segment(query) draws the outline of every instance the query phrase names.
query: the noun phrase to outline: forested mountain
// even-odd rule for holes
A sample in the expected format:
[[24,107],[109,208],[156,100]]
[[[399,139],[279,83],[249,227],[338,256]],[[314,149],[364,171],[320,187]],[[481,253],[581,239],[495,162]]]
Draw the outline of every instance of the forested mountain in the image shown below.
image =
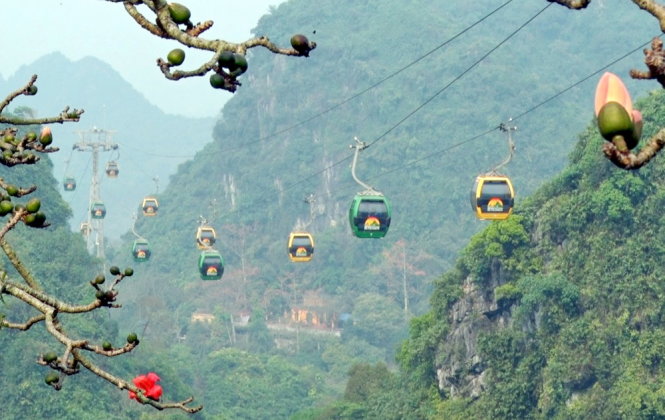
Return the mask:
[[[545,1],[515,0],[468,29],[500,6],[493,1],[319,1],[290,0],[262,18],[254,32],[283,40],[300,31],[319,44],[308,59],[288,59],[259,51],[248,54],[249,71],[239,79],[244,84],[223,109],[210,142],[179,169],[159,195],[159,215],[138,219],[136,232],[150,241],[152,255],[148,263],[132,263],[130,251],[135,235],[127,232],[122,245],[107,252],[108,262],[122,266],[134,264],[136,273],[118,298],[124,307],[94,326],[118,338],[137,330],[142,346],[117,367],[129,377],[148,368],[161,374],[166,395],[194,395],[205,407],[194,419],[376,418],[501,417],[580,416],[595,410],[628,410],[632,404],[658,408],[648,397],[658,387],[658,354],[646,351],[649,340],[657,342],[659,305],[653,300],[639,300],[646,289],[658,297],[657,273],[643,244],[656,248],[658,195],[658,162],[636,173],[619,172],[600,156],[600,139],[590,128],[576,141],[592,118],[593,74],[632,50],[628,59],[612,64],[610,69],[621,76],[641,62],[641,46],[659,31],[634,6],[598,4],[576,13],[551,4],[527,26],[521,27],[550,3]],[[468,192],[476,175],[490,170],[508,155],[507,137],[497,127],[513,116],[517,151],[506,169],[517,189],[517,213],[506,222],[487,224],[476,220],[469,208]],[[349,167],[354,135],[372,145],[361,153],[356,174],[393,201],[393,223],[384,239],[359,239],[351,236],[347,213],[353,195],[363,188],[353,182]],[[222,280],[207,282],[199,279],[194,236],[201,216],[216,228],[226,267]],[[314,233],[316,248],[313,261],[294,265],[286,258],[286,235],[298,227]],[[182,413],[156,413],[129,401],[118,408],[92,402],[121,418],[186,418]],[[41,390],[29,400],[42,409],[63,395]],[[639,385],[613,407],[605,391],[619,392],[632,384]],[[657,94],[645,100],[645,119],[657,119]],[[42,385],[38,369],[24,359],[20,365],[38,371],[21,388]],[[657,85],[627,83],[636,97]],[[93,380],[76,407],[86,406],[96,385]],[[109,194],[109,200],[129,202],[125,191]],[[189,139],[164,143],[191,150]],[[651,241],[630,238],[651,229]],[[155,157],[144,161],[167,167],[169,161]],[[8,403],[26,405],[17,391]],[[415,64],[387,78],[421,57]]]
[[[166,114],[145,99],[141,93],[126,81],[109,65],[95,58],[87,57],[73,62],[59,53],[52,53],[21,67],[6,82],[0,81],[0,86],[5,93],[23,87],[33,74],[37,74],[38,95],[18,98],[11,106],[31,108],[37,115],[58,114],[65,105],[85,110],[82,121],[75,126],[52,125],[56,144],[62,151],[52,156],[55,177],[62,181],[64,177],[73,176],[77,182],[77,190],[63,194],[75,214],[71,223],[75,230],[87,217],[89,202],[89,191],[92,175],[92,153],[71,150],[74,144],[81,141],[102,142],[108,140],[119,145],[117,150],[99,151],[100,194],[108,209],[105,224],[105,234],[117,239],[133,225],[132,215],[144,196],[155,192],[158,187],[164,188],[179,164],[190,158],[211,140],[211,130],[215,122],[209,118],[198,119]],[[103,172],[108,161],[117,161],[121,175],[115,179],[108,179]],[[89,132],[94,128],[111,131],[109,136]],[[153,180],[156,176],[160,182],[156,185]]]
[[[560,172],[578,135],[592,116],[593,74],[631,50],[637,53],[610,68],[620,75],[641,61],[641,46],[653,36],[637,9],[596,7],[577,13],[550,6],[521,31],[517,29],[547,5],[536,2],[514,2],[389,80],[344,103],[348,99],[430,51],[498,7],[495,2],[397,3],[321,2],[309,9],[306,2],[292,1],[279,6],[261,20],[254,33],[270,33],[273,39],[286,39],[295,31],[306,33],[320,45],[308,60],[288,60],[258,51],[249,55],[250,70],[241,79],[244,88],[226,105],[214,131],[214,141],[181,168],[160,196],[159,216],[138,220],[136,232],[150,241],[153,252],[150,261],[137,269],[145,280],[136,284],[119,319],[122,324],[139,323],[137,314],[151,313],[145,336],[166,346],[184,335],[182,346],[194,346],[205,362],[212,361],[220,348],[237,347],[254,352],[277,355],[328,372],[326,385],[333,386],[331,396],[339,395],[348,369],[355,362],[385,362],[390,368],[398,342],[405,337],[407,319],[427,311],[432,279],[451,268],[468,238],[487,225],[477,221],[469,209],[468,192],[476,175],[489,170],[508,155],[507,139],[497,126],[515,116],[517,153],[506,169],[517,189],[518,205],[545,180]],[[395,207],[390,232],[383,240],[360,240],[350,235],[346,213],[354,193],[362,188],[353,182],[349,168],[353,136],[373,144],[359,156],[358,176],[386,194]],[[218,230],[217,248],[226,258],[226,271],[220,282],[201,282],[197,273],[194,235],[201,215]],[[311,263],[295,265],[286,259],[285,241],[290,230],[304,226],[316,236],[316,253]],[[333,319],[350,312],[353,322],[341,332],[341,338],[303,335],[313,322],[298,324],[293,318],[303,310],[320,319]],[[246,314],[254,324],[237,337],[235,325]],[[133,235],[127,234],[127,244],[113,256],[128,261]],[[191,324],[192,314],[212,315],[211,324]],[[636,96],[655,85],[628,83]],[[618,25],[635,29],[621,34],[611,29]],[[315,200],[311,208],[302,201],[312,193]],[[301,331],[288,336],[285,325]],[[212,412],[234,410],[225,404]]]
[[[513,419],[662,418],[665,414],[662,357],[665,329],[662,299],[665,282],[660,269],[663,257],[663,224],[661,208],[665,193],[661,180],[665,169],[662,156],[636,172],[620,171],[599,153],[603,141],[593,124],[583,133],[571,156],[570,163],[560,174],[535,192],[508,221],[494,223],[473,237],[461,253],[454,268],[436,280],[430,312],[412,321],[411,336],[399,353],[404,383],[415,391],[407,394],[380,385],[366,394],[360,405],[369,418],[402,418],[389,413],[416,406],[423,408],[411,418],[482,419],[509,418]],[[664,93],[660,91],[639,102],[638,107],[644,114],[649,137],[665,124]],[[386,410],[386,399],[402,400]]]

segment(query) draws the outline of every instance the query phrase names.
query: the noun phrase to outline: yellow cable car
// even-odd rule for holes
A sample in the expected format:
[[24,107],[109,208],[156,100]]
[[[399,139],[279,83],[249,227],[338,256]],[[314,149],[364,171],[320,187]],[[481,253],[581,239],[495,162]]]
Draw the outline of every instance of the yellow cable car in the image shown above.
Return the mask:
[[312,259],[314,250],[314,243],[312,235],[306,232],[292,232],[289,236],[287,244],[287,250],[290,260],[294,262],[307,262]]
[[106,173],[109,178],[117,178],[119,173],[119,169],[118,164],[116,161],[108,161],[106,167]]
[[155,216],[157,213],[159,206],[158,200],[154,197],[146,197],[143,199],[142,206],[142,210],[144,215],[147,216]]
[[485,220],[503,220],[508,218],[512,212],[513,208],[515,193],[510,178],[506,176],[497,174],[489,174],[485,175],[479,175],[476,179],[470,195],[472,209],[475,213],[478,219]]
[[198,227],[196,235],[196,244],[199,249],[206,249],[211,247],[215,244],[216,240],[216,232],[214,228],[210,226],[203,225]]

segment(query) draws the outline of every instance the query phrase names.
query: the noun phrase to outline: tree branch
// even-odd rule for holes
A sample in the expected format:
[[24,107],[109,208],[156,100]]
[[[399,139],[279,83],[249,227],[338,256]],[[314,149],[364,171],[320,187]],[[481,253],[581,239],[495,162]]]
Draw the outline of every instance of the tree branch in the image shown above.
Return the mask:
[[654,0],[632,0],[638,7],[648,12],[658,20],[660,25],[661,30],[665,32],[665,6],[658,3]]
[[617,166],[623,169],[630,170],[638,169],[650,161],[665,145],[665,128],[663,128],[649,140],[647,144],[636,155],[631,152],[626,153],[622,152],[611,142],[605,142],[603,146],[603,152],[608,159]]
[[1,232],[0,230],[0,246],[7,256],[9,260],[14,267],[25,281],[32,289],[37,290],[41,290],[41,287],[37,281],[33,278],[31,274],[22,262],[15,253],[13,249],[9,244],[4,238],[5,233],[4,231],[14,219],[13,217],[5,226]]
[[[235,78],[240,75],[225,71],[217,65],[217,61],[222,52],[232,52],[244,56],[249,48],[263,47],[275,54],[294,56],[308,56],[308,52],[316,48],[316,43],[307,41],[306,45],[301,49],[293,48],[282,48],[272,42],[265,36],[254,38],[241,43],[233,43],[218,39],[205,39],[199,36],[212,27],[214,22],[209,20],[193,25],[190,20],[184,23],[185,28],[173,21],[168,4],[162,0],[145,0],[141,1],[133,0],[124,1],[120,0],[105,0],[112,3],[123,2],[126,11],[138,25],[157,37],[176,40],[181,44],[188,47],[212,52],[213,56],[210,60],[191,70],[171,70],[175,65],[161,58],[157,58],[157,64],[164,77],[170,80],[178,80],[183,78],[203,76],[212,71],[222,76],[224,80],[224,84],[215,87],[228,91],[234,92],[240,84]],[[145,5],[156,17],[156,23],[152,23],[147,17],[136,8],[140,4]]]
[[45,314],[40,314],[31,318],[26,322],[21,324],[8,321],[5,319],[0,320],[0,327],[6,327],[6,328],[22,330],[24,331],[27,330],[37,323],[45,320]]
[[162,403],[146,397],[142,390],[130,383],[122,379],[115,376],[99,367],[83,356],[81,352],[77,349],[73,349],[72,353],[75,359],[87,369],[96,375],[115,385],[122,390],[128,390],[135,393],[139,402],[150,405],[159,410],[175,408],[180,409],[188,413],[195,413],[199,411],[204,407],[200,405],[193,407],[186,405],[194,401],[194,397],[190,397],[182,401],[173,403]]
[[[20,95],[25,95],[34,84],[37,78],[37,75],[33,75],[26,85],[19,89],[9,94],[0,104],[0,113],[17,97]],[[1,119],[0,122],[4,122]],[[2,117],[0,114],[0,119]]]

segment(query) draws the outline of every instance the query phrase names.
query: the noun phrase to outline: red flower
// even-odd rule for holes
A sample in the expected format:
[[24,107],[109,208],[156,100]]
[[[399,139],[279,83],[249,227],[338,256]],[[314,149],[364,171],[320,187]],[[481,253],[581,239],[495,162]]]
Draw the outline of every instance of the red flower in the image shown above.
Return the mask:
[[[157,374],[151,372],[146,375],[140,375],[134,378],[133,382],[135,386],[142,390],[145,396],[156,401],[160,399],[163,390],[161,386],[156,383],[161,380]],[[129,391],[129,399],[137,399],[136,393],[132,391]]]

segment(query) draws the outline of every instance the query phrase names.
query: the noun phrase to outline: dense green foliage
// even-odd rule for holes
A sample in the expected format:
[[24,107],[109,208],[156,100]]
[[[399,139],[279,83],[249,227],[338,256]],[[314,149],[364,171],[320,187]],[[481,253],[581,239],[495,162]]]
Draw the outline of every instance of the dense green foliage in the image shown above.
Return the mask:
[[[446,274],[436,283],[431,312],[413,320],[411,336],[399,357],[404,375],[410,375],[425,367],[433,368],[446,359],[444,354],[432,352],[432,343],[445,341],[451,329],[427,322],[436,314],[444,324],[452,308],[462,303],[461,285],[468,281],[494,292],[494,299],[508,317],[506,327],[486,329],[479,334],[476,345],[486,373],[484,391],[474,400],[446,395],[436,403],[439,412],[431,418],[561,418],[625,418],[646,419],[662,417],[665,410],[661,356],[664,330],[662,297],[665,292],[663,278],[659,268],[663,258],[661,210],[665,193],[661,181],[665,166],[661,157],[635,172],[619,170],[601,156],[600,147],[603,141],[592,126],[582,135],[566,169],[522,204],[514,217],[505,222],[494,223],[474,237],[459,258],[456,269]],[[639,102],[638,106],[644,113],[649,136],[665,125],[664,95],[661,91]],[[502,284],[497,287],[493,281],[497,268],[503,273]],[[430,386],[431,380],[419,382],[421,388]],[[422,341],[427,335],[435,335],[434,339]]]
[[[569,166],[552,181],[539,186],[564,168],[569,150],[591,115],[591,81],[541,106],[535,106],[651,37],[636,8],[593,8],[577,14],[554,6],[474,69],[472,64],[543,6],[544,2],[519,2],[390,80],[342,106],[337,105],[432,49],[496,7],[496,1],[405,2],[320,1],[313,7],[303,0],[291,0],[274,9],[260,21],[254,32],[285,40],[295,32],[310,33],[319,46],[309,59],[287,58],[252,50],[242,88],[224,109],[213,133],[214,141],[179,168],[161,195],[159,216],[139,219],[136,228],[153,245],[151,261],[134,267],[137,272],[118,297],[123,309],[76,326],[89,334],[114,341],[138,330],[142,345],[128,358],[110,361],[128,378],[151,369],[160,374],[167,397],[194,395],[205,407],[196,419],[343,419],[588,417],[594,411],[604,417],[640,410],[653,417],[660,415],[660,317],[658,274],[660,208],[665,197],[656,182],[663,168],[656,163],[636,173],[619,172],[599,155],[600,140],[591,127],[581,136]],[[41,349],[43,341],[31,334],[0,334],[0,339],[13,342],[3,354],[17,371],[3,377],[3,389],[31,389],[29,415],[46,418],[52,399],[71,409],[72,418],[100,418],[104,410],[120,418],[185,418],[182,413],[156,413],[109,389],[96,401],[100,381],[71,380],[60,394],[38,392],[43,383],[30,346]],[[468,280],[498,302],[495,312],[510,319],[509,328],[488,330],[476,342],[483,363],[465,365],[468,372],[487,371],[486,387],[480,396],[452,396],[450,389],[438,388],[437,368],[447,360],[445,340],[458,326],[450,314],[464,296],[463,283]],[[507,168],[519,193],[516,214],[507,221],[483,226],[469,210],[468,191],[475,176],[499,163],[507,152],[505,136],[494,127],[518,114],[517,155]],[[346,220],[348,206],[357,189],[347,169],[353,135],[376,144],[362,153],[357,175],[388,195],[394,206],[393,224],[383,240],[353,239]],[[43,236],[73,245],[58,259],[49,254],[45,281],[56,284],[66,278],[84,286],[94,264],[82,251],[82,241],[54,228]],[[221,282],[202,282],[197,274],[194,236],[200,215],[218,229],[218,247],[228,264]],[[295,265],[286,259],[285,241],[300,220],[316,237],[316,253],[311,263]],[[127,234],[122,245],[108,252],[108,260],[123,267],[132,264],[129,252],[133,235]],[[647,136],[659,113],[658,94],[644,102]],[[22,393],[6,392],[6,407],[25,405]],[[67,287],[67,297],[85,299],[86,287]],[[55,220],[67,221],[67,210],[56,202]],[[306,310],[308,322],[293,323],[293,311]],[[402,124],[396,124],[431,98],[431,102]],[[45,173],[34,182],[58,187]],[[311,209],[301,201],[312,191],[316,200]],[[337,321],[336,325],[313,326],[313,319]],[[200,314],[213,316],[209,323],[192,320]],[[612,69],[620,74],[640,59]],[[100,412],[81,410],[91,400]],[[32,260],[36,247],[21,249]],[[109,408],[116,397],[123,400],[119,407]],[[401,370],[395,374],[395,353]],[[60,398],[71,391],[78,398]],[[615,31],[617,25],[635,30]],[[466,141],[489,130],[491,134]]]
[[[571,293],[563,284],[554,292],[537,288],[538,274],[548,262],[528,248],[532,222],[524,212],[481,233],[454,263],[464,243],[482,226],[469,210],[468,191],[475,176],[499,163],[508,151],[505,135],[497,130],[472,142],[463,142],[536,105],[597,69],[612,57],[648,41],[647,27],[621,35],[607,28],[607,20],[637,21],[638,10],[597,8],[577,14],[554,7],[459,80],[443,88],[545,4],[513,5],[393,79],[340,107],[330,108],[432,49],[496,7],[496,2],[386,3],[378,5],[325,1],[310,9],[304,1],[290,1],[277,7],[260,21],[254,32],[286,40],[296,31],[308,34],[319,46],[309,59],[296,60],[252,50],[243,89],[225,107],[214,131],[214,141],[181,168],[161,195],[159,217],[139,219],[136,230],[152,242],[152,261],[137,268],[142,279],[123,300],[127,309],[116,318],[127,328],[144,328],[147,339],[168,347],[179,336],[202,358],[228,347],[275,356],[321,372],[330,393],[292,399],[293,407],[324,403],[343,394],[343,385],[353,363],[384,363],[393,368],[396,350],[402,363],[413,368],[394,389],[407,386],[415,390],[403,398],[390,398],[393,413],[402,413],[405,407],[422,407],[421,417],[436,412],[439,392],[414,386],[415,380],[435,381],[440,338],[452,330],[445,311],[460,295],[458,279],[475,274],[481,283],[497,259],[512,281],[498,292],[506,306],[525,294],[534,300],[542,293]],[[507,168],[521,200],[564,166],[576,134],[589,122],[591,82],[521,116],[515,136],[518,153]],[[357,174],[384,193],[393,201],[393,225],[383,240],[358,240],[350,235],[346,219],[347,208],[358,189],[347,170],[353,136],[377,143],[362,153]],[[194,235],[200,214],[215,226],[227,267],[221,282],[203,283],[197,277]],[[338,338],[286,328],[292,310],[306,309],[329,316],[350,313],[353,320]],[[285,256],[285,238],[300,220],[315,235],[316,251],[311,263],[294,265]],[[434,291],[434,314],[415,321],[416,339],[401,346],[397,342],[405,336],[409,318],[426,312],[430,291]],[[235,328],[240,314],[263,314],[266,324]],[[216,315],[209,327],[191,323],[190,316],[197,311]],[[128,248],[133,237],[128,234],[124,248],[114,250],[114,259],[129,261]],[[368,409],[355,401],[338,409],[352,413]],[[432,102],[402,124],[394,125],[428,99]],[[312,191],[316,200],[311,209],[301,201]],[[523,273],[533,276],[533,284],[517,283]],[[452,268],[454,274],[432,281],[440,272]],[[561,317],[572,316],[566,309],[550,309]],[[621,63],[614,71],[625,71],[632,63]],[[217,404],[207,396],[204,405]],[[610,53],[597,45],[612,46]],[[202,416],[218,414],[206,409]]]

